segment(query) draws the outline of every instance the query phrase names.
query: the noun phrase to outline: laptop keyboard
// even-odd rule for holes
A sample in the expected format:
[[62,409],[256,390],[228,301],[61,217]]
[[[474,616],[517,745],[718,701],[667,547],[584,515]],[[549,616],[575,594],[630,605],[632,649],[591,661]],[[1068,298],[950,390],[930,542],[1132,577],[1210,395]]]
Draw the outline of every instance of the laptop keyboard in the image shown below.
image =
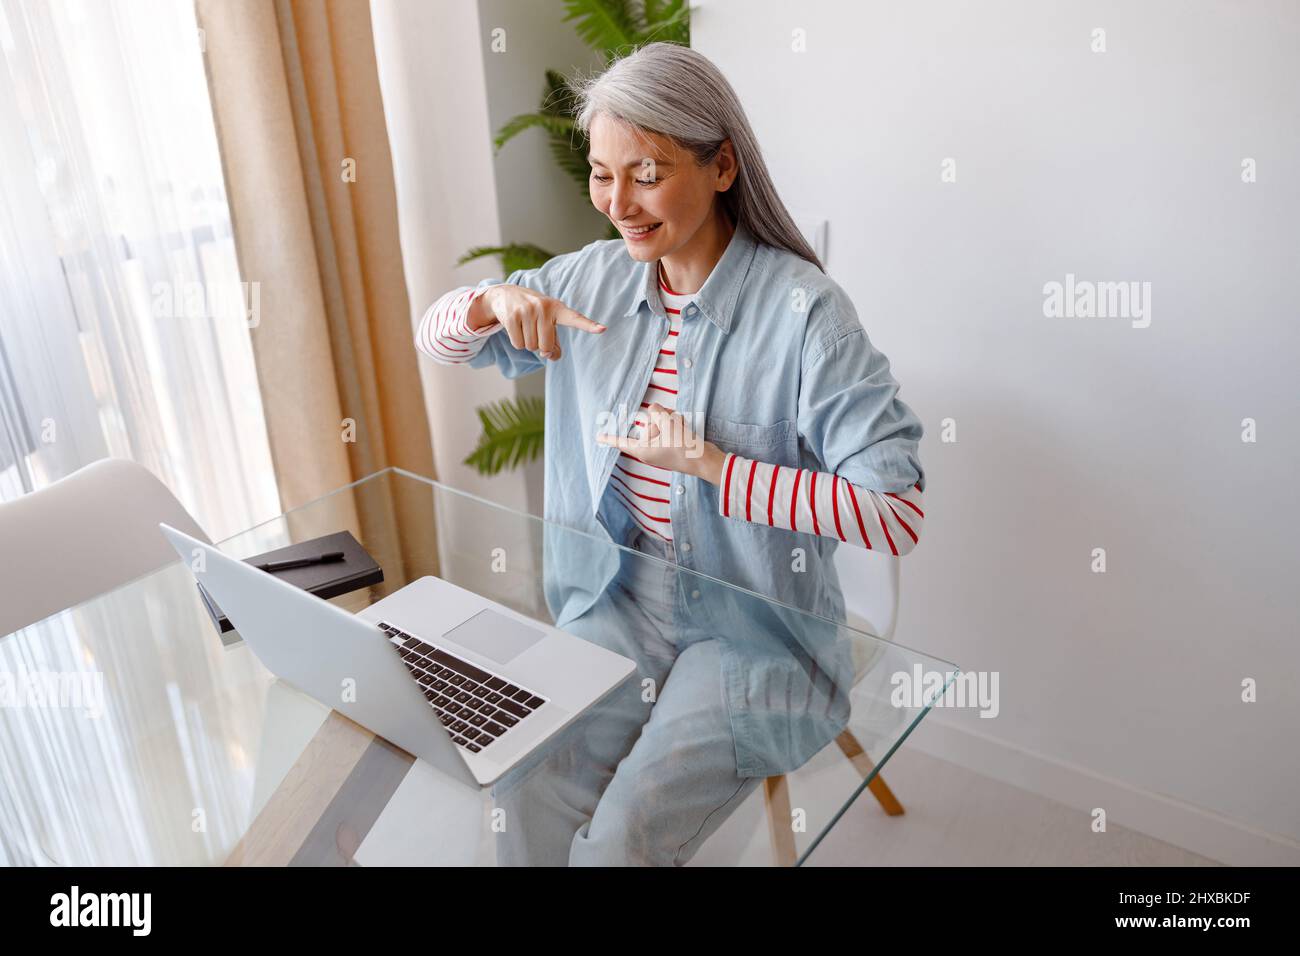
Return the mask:
[[472,753],[479,753],[546,703],[545,698],[422,640],[386,622],[377,624],[387,635],[390,643],[396,648],[441,722],[450,732],[454,743]]

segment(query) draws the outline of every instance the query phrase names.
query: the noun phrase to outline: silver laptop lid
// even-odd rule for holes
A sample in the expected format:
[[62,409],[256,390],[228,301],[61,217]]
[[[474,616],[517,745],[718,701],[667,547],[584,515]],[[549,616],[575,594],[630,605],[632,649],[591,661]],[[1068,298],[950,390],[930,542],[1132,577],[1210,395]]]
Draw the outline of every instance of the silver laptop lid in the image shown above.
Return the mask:
[[160,529],[195,576],[230,619],[246,643],[270,671],[307,694],[453,777],[477,789],[479,784],[382,632],[334,605],[162,523]]

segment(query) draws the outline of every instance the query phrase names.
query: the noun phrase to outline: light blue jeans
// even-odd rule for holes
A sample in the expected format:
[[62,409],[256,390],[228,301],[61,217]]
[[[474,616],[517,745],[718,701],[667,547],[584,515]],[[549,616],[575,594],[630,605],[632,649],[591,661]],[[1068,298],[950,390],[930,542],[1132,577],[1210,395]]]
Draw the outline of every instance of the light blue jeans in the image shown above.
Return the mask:
[[493,787],[494,806],[504,812],[503,831],[495,833],[499,865],[683,865],[760,782],[760,777],[740,777],[723,685],[718,641],[677,626],[675,557],[672,545],[643,532],[633,547],[666,563],[623,555],[618,575],[590,610],[565,630],[633,659],[638,669],[627,681]]

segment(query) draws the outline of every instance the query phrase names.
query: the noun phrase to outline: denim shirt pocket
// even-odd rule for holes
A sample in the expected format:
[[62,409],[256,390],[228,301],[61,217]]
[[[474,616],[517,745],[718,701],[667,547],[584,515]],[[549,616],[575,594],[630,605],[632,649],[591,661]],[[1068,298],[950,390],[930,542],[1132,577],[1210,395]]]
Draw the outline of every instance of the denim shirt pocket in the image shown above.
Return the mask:
[[798,462],[798,435],[795,421],[783,420],[765,425],[738,422],[719,416],[709,415],[705,423],[705,439],[724,451],[769,464],[778,464],[784,466],[796,466]]

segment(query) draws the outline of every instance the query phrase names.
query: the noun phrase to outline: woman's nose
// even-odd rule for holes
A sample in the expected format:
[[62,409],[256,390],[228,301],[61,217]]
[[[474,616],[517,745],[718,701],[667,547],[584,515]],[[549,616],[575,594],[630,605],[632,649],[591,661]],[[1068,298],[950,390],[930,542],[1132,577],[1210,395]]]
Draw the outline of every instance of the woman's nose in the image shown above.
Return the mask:
[[616,182],[612,189],[611,194],[609,215],[612,220],[621,221],[633,216],[637,211],[628,186],[619,186]]

